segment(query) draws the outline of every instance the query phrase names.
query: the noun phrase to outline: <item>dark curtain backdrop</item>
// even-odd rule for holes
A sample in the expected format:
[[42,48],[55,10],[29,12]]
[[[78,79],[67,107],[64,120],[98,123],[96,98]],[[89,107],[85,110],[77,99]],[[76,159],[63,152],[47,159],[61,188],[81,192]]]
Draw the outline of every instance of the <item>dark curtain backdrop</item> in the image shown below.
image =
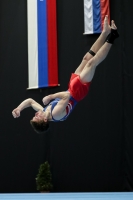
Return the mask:
[[1,0],[0,3],[0,116],[1,114],[0,124],[0,193],[19,192],[37,192],[35,180],[40,164],[47,160],[50,162],[54,188],[52,192],[91,192],[100,191],[104,192],[117,191],[133,191],[133,95],[133,71],[132,60],[133,30],[132,26],[133,8],[133,1],[115,0],[110,0],[111,19],[114,19],[118,27],[120,37],[114,44],[106,60],[98,66],[88,96],[81,102],[77,106],[74,111],[65,122],[51,123],[51,129],[47,134],[41,135],[36,134],[30,126],[29,121],[35,113],[30,107],[23,111],[20,118],[16,119],[13,118],[11,112],[16,107],[25,99],[30,97],[42,104],[42,98],[46,95],[67,89],[68,82],[71,74],[77,67],[85,54],[99,35],[83,35],[84,25],[83,0],[57,0],[58,49],[59,71],[59,79],[60,87],[39,89],[37,90],[26,90],[28,83],[28,66],[27,43],[27,11],[26,0]]

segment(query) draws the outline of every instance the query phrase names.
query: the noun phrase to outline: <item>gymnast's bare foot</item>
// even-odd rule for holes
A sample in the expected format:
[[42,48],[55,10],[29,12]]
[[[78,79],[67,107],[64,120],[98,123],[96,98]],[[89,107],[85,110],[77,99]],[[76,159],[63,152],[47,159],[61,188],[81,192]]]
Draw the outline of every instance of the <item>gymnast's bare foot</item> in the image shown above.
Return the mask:
[[111,22],[111,29],[112,29],[116,30],[117,28],[113,19]]
[[110,32],[107,37],[106,40],[107,43],[113,44],[114,40],[119,37],[119,32],[118,34],[117,28],[115,24],[114,20],[112,20],[111,23],[110,29],[111,28]]
[[103,31],[102,32],[107,35],[111,32],[111,27],[109,23],[108,16],[107,14],[104,19],[103,27]]

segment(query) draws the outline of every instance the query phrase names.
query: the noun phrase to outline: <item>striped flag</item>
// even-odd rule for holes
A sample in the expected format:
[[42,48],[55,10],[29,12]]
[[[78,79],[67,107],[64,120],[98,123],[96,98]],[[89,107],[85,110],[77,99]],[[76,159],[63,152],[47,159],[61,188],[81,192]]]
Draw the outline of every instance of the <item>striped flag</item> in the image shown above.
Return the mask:
[[32,89],[53,86],[57,86],[58,84],[58,69],[57,48],[57,32],[56,11],[56,0],[27,0],[27,13],[28,35],[28,89]]
[[89,34],[100,33],[102,32],[103,24],[104,19],[105,15],[108,15],[109,21],[110,23],[110,15],[109,0],[84,0],[84,34]]

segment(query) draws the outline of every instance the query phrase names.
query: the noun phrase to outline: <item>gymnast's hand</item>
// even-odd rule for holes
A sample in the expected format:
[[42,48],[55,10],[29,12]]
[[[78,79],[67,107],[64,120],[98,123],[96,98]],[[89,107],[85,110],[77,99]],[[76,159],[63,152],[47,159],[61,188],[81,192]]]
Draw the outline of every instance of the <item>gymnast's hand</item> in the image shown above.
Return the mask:
[[13,117],[16,118],[20,117],[20,110],[21,109],[17,108],[13,110],[12,113]]
[[50,101],[51,100],[50,95],[45,97],[42,99],[44,105],[47,105]]

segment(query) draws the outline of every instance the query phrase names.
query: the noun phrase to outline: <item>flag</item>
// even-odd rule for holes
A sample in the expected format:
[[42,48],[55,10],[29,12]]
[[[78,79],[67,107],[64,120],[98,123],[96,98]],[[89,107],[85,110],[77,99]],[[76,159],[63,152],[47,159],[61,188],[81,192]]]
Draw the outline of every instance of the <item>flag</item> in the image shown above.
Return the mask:
[[105,16],[106,15],[108,15],[109,21],[110,23],[110,15],[109,0],[84,0],[84,34],[89,34],[100,33],[102,32],[103,24]]
[[56,86],[58,85],[58,69],[57,48],[57,25],[56,18],[57,20],[56,13],[56,0],[27,0],[27,15],[28,37],[28,89],[43,88],[43,87]]

